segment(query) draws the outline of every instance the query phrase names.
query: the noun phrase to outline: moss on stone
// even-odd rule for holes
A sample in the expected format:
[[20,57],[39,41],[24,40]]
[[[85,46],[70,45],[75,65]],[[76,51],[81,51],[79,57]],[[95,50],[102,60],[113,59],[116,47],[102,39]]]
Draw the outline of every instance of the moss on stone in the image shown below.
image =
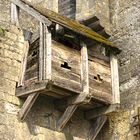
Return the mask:
[[5,32],[5,31],[1,26],[0,28],[0,36],[4,36]]

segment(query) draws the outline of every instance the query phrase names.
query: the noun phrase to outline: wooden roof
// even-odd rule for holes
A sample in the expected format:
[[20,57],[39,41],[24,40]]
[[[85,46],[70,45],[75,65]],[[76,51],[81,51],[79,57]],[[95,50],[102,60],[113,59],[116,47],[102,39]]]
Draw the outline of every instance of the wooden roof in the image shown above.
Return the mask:
[[11,1],[15,3],[15,4],[21,2],[25,2],[23,3],[27,4],[33,8],[37,11],[42,15],[46,17],[51,21],[56,23],[73,31],[92,40],[94,40],[104,44],[112,48],[117,51],[119,51],[119,48],[113,44],[114,43],[110,41],[101,35],[100,35],[94,31],[90,28],[84,25],[77,21],[70,19],[59,14],[55,12],[50,10],[43,7],[43,5],[35,4],[31,2],[30,2],[27,0],[13,0]]

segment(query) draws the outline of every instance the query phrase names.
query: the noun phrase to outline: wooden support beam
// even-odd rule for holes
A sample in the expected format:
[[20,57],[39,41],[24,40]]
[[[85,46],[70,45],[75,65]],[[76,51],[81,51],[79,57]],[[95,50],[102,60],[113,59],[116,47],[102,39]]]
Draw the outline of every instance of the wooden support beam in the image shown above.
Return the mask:
[[81,83],[82,91],[78,96],[74,97],[72,101],[72,105],[68,106],[63,114],[59,120],[57,124],[57,130],[60,131],[61,131],[72,116],[75,110],[77,109],[78,105],[84,102],[89,92],[89,84],[88,69],[88,56],[87,47],[85,43],[81,42],[81,48],[82,46],[81,51]]
[[14,4],[15,3],[11,3],[11,23],[17,26],[19,26],[19,7]]
[[35,18],[48,26],[51,25],[51,21],[47,19],[49,18],[46,18],[46,17],[42,15],[34,9],[30,7],[24,3],[20,0],[11,0],[12,2],[13,3],[26,12]]
[[107,117],[105,116],[100,116],[102,117],[98,117],[96,120],[96,122],[94,122],[94,123],[90,131],[89,130],[89,135],[87,136],[89,136],[87,140],[95,140],[95,139],[99,133],[103,126],[107,120]]
[[63,114],[59,120],[57,124],[57,128],[55,128],[59,131],[61,131],[65,126],[72,116],[76,109],[77,109],[78,105],[70,105],[72,106],[68,106]]
[[120,99],[119,84],[119,79],[118,68],[118,64],[117,57],[115,55],[111,54],[110,57],[111,72],[112,87],[113,100],[113,104],[120,104]]
[[21,63],[21,68],[19,77],[18,86],[19,87],[20,86],[24,86],[24,80],[25,76],[24,78],[27,64],[27,58],[29,49],[29,45],[28,41],[25,41],[24,44],[24,48],[23,57]]
[[99,107],[85,112],[85,117],[87,120],[91,120],[95,118],[100,117],[100,116],[109,114],[109,113],[117,111],[120,106],[117,104],[112,104],[114,105]]
[[52,51],[51,53],[52,50],[51,45],[51,32],[50,34],[47,27],[45,23],[40,22],[40,38],[39,53],[39,80],[51,80],[51,66],[52,68],[51,64],[52,60],[51,62],[52,53],[51,55]]
[[34,103],[39,95],[39,93],[33,93],[29,95],[23,105],[21,109],[22,110],[20,110],[18,115],[20,120],[23,121],[24,121],[24,120],[29,112]]

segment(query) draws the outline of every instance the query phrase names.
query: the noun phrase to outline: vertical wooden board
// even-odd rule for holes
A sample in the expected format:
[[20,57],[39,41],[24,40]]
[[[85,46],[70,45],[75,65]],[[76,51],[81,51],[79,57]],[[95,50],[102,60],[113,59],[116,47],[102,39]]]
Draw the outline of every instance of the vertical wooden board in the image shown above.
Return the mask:
[[84,93],[80,93],[84,95],[85,93],[85,97],[88,93],[89,95],[89,72],[88,57],[87,47],[86,44],[83,42],[81,42],[81,80],[82,92]]
[[19,26],[19,7],[14,4],[15,3],[11,3],[11,23],[17,26]]
[[115,55],[111,54],[110,57],[111,72],[112,84],[112,88],[113,102],[115,104],[120,104],[120,99],[119,84],[119,79],[118,68],[118,64],[117,57]]
[[43,80],[43,70],[44,66],[43,68],[44,61],[43,63],[44,60],[43,57],[44,53],[43,55],[44,43],[44,36],[43,32],[44,34],[44,29],[43,24],[44,23],[40,22],[40,34],[39,47],[39,79],[40,81]]
[[46,25],[40,22],[40,37],[39,52],[39,80],[42,80],[51,79],[51,54],[52,56],[51,52],[52,54],[51,49],[51,32],[50,34]]
[[25,41],[24,44],[24,48],[25,46],[24,50],[24,54],[21,64],[21,69],[19,79],[18,86],[23,86],[24,84],[25,77],[25,73],[27,65],[27,61],[29,48],[29,44],[28,41]]

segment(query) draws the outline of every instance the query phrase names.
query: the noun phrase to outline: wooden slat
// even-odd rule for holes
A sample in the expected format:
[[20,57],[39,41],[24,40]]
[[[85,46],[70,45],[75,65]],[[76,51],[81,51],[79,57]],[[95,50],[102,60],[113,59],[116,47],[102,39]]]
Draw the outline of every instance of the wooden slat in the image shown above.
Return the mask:
[[120,104],[120,99],[119,84],[119,79],[118,68],[118,64],[117,57],[115,55],[111,54],[110,57],[111,72],[112,84],[112,88],[113,100],[113,104]]
[[95,140],[95,139],[99,133],[103,126],[107,120],[107,117],[105,116],[100,116],[102,117],[98,117],[96,120],[96,123],[95,121],[89,133],[88,138],[87,140]]
[[19,26],[19,8],[13,3],[11,3],[11,23],[17,26]]
[[25,41],[24,44],[24,54],[21,64],[21,69],[19,79],[18,86],[23,86],[24,84],[25,76],[25,72],[27,64],[27,58],[29,49],[29,45],[28,41]]
[[[109,41],[105,38],[93,31],[89,28],[81,24],[80,23],[65,17],[61,16],[61,15],[50,10],[45,8],[41,5],[39,4],[35,4],[30,2],[26,0],[21,0],[23,1],[17,0],[12,0],[12,2],[16,4],[22,8],[26,6],[25,3],[28,4],[28,5],[33,7],[36,12],[38,11],[40,13],[44,16],[49,18],[50,20],[59,24],[76,32],[82,34],[82,35],[97,41],[105,44],[110,46],[114,48],[117,48],[113,43]],[[34,14],[34,11],[33,13],[29,12],[31,13],[29,14]],[[31,10],[27,10],[29,11]]]
[[23,105],[21,109],[20,110],[18,115],[20,120],[23,121],[24,121],[24,120],[29,112],[34,103],[39,95],[39,93],[33,93],[29,95]]

